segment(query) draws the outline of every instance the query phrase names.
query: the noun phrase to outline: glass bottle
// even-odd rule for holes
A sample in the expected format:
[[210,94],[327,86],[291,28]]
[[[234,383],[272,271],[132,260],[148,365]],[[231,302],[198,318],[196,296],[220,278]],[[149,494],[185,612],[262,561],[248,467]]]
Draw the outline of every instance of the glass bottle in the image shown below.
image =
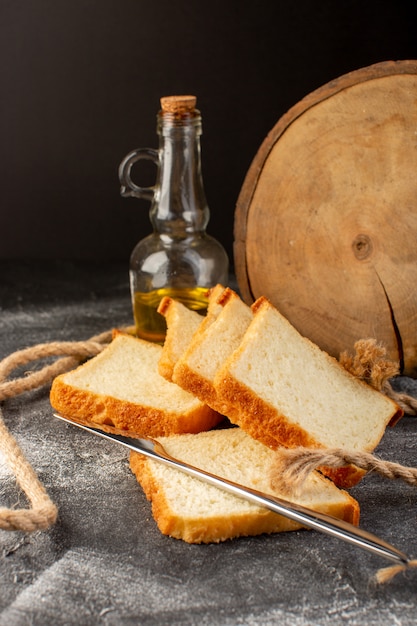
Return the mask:
[[[156,311],[163,296],[171,296],[193,310],[203,313],[207,310],[209,289],[217,283],[228,284],[228,257],[221,244],[205,232],[210,215],[205,195],[201,167],[200,138],[202,131],[201,114],[196,108],[196,98],[192,96],[171,96],[161,98],[161,109],[157,116],[157,133],[159,137],[159,151],[144,147],[130,152],[121,163],[119,170],[122,196],[147,199],[151,201],[150,216],[153,232],[138,243],[131,254],[130,263],[130,282],[133,310],[137,335],[147,340],[163,343],[166,332],[165,318]],[[141,159],[150,160],[157,164],[157,179],[154,187],[140,187],[131,180],[131,167]]]

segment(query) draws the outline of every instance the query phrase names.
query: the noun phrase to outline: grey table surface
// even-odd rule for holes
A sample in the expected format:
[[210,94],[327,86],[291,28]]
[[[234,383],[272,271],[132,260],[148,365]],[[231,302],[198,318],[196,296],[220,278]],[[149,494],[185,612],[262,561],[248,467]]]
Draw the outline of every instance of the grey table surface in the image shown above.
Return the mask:
[[[47,387],[2,402],[3,418],[59,509],[58,522],[47,531],[31,533],[0,531],[0,626],[177,624],[246,625],[282,624],[294,626],[328,624],[405,625],[417,623],[417,569],[398,575],[388,584],[379,587],[372,581],[376,571],[390,562],[313,530],[238,539],[215,545],[192,545],[161,535],[152,519],[150,506],[128,466],[128,453],[122,448],[54,419],[49,402]],[[0,358],[19,349],[48,341],[81,340],[112,327],[132,324],[127,270],[123,264],[21,263],[0,261]],[[412,557],[417,557],[417,488],[369,474],[352,492],[361,505],[361,526],[393,543]],[[388,429],[377,451],[382,458],[413,466],[417,464],[417,418],[406,416],[393,428]],[[28,506],[0,455],[0,506]],[[415,381],[406,381],[413,390]]]

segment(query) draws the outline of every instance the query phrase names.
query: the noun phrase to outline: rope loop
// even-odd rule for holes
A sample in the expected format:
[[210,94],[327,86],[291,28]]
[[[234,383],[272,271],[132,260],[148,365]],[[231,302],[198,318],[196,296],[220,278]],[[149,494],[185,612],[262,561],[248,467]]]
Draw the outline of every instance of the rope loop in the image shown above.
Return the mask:
[[[0,402],[49,383],[58,375],[74,368],[84,360],[100,353],[113,338],[110,330],[80,342],[53,342],[40,344],[14,352],[0,362]],[[401,479],[412,485],[417,485],[417,468],[404,467],[396,463],[381,460],[371,454],[337,449],[308,449],[304,448],[286,449],[282,448],[276,454],[270,472],[271,485],[285,494],[292,495],[300,491],[309,474],[320,466],[339,467],[352,464],[367,471],[374,471],[389,479]],[[14,509],[0,508],[0,530],[31,532],[46,529],[57,521],[58,511],[12,435],[6,427],[0,410],[0,448],[15,476],[18,483],[25,493],[31,505],[30,509]],[[397,394],[387,380],[398,373],[398,366],[385,360],[385,351],[371,339],[355,343],[356,354],[354,358],[342,353],[340,362],[351,373],[392,398],[407,414],[417,414],[417,400],[404,394]],[[61,357],[54,362],[14,380],[7,380],[8,376],[17,368],[47,357]],[[396,565],[379,570],[375,578],[378,583],[386,582],[400,572],[417,566],[417,559],[402,565]],[[132,328],[125,328],[128,333]]]
[[[58,375],[74,368],[87,358],[95,356],[105,348],[111,340],[113,331],[107,331],[86,341],[76,342],[53,342],[40,344],[16,351],[8,356],[0,362],[0,402],[16,396],[22,393],[39,388],[49,383]],[[18,483],[26,495],[31,506],[27,509],[14,509],[0,508],[0,529],[11,531],[33,532],[39,530],[45,530],[55,523],[58,515],[58,509],[49,497],[45,489],[39,480],[35,472],[25,457],[17,442],[5,425],[0,408],[0,449],[4,454],[6,461],[13,472]],[[50,357],[61,357],[54,362],[38,370],[32,371],[19,378],[7,380],[8,376],[18,368],[38,360]]]

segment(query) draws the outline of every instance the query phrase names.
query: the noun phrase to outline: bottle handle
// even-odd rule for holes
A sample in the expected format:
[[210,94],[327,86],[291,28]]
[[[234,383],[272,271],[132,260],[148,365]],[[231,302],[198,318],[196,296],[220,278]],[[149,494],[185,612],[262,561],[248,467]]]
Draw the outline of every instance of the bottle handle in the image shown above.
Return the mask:
[[143,187],[136,185],[131,178],[131,168],[138,160],[148,160],[152,161],[156,164],[159,164],[159,156],[158,151],[150,148],[139,148],[128,153],[119,166],[119,178],[121,185],[120,192],[123,197],[134,197],[148,200],[152,200],[155,192],[155,186]]

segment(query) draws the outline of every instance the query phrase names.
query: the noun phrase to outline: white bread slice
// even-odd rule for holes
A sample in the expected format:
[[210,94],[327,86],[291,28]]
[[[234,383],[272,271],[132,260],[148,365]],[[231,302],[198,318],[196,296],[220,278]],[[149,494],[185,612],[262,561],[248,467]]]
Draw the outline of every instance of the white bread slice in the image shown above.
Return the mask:
[[225,288],[219,284],[210,290],[208,301],[208,306],[207,315],[203,316],[187,307],[182,303],[168,296],[163,297],[156,311],[164,316],[167,324],[167,331],[158,367],[160,375],[172,382],[173,369],[176,363],[189,345],[194,334],[201,325],[204,326],[211,322],[217,314],[218,308],[216,302],[218,297]]
[[212,428],[222,420],[221,416],[196,398],[173,383],[166,381],[158,372],[158,363],[162,349],[159,345],[125,334],[116,332],[112,342],[98,355],[71,371],[55,378],[51,387],[50,400],[52,407],[63,415],[111,432],[120,432],[129,436],[155,436],[189,432],[194,433]]
[[[238,348],[216,374],[215,387],[230,420],[241,427],[254,438],[273,448],[281,445],[290,448],[301,446],[317,448],[342,448],[350,450],[371,452],[380,441],[388,424],[393,420],[401,416],[401,410],[393,401],[350,374],[337,361],[299,333],[266,298],[261,297],[252,305],[253,319]],[[324,470],[338,485],[348,487],[356,483],[365,473],[351,466],[335,470]]]
[[[301,526],[296,523],[181,472],[146,458],[132,451],[130,458],[130,467],[151,503],[153,516],[162,533],[191,543],[218,542],[237,537],[296,530]],[[205,470],[243,485],[277,496],[283,496],[271,488],[269,480],[269,468],[274,456],[274,452],[249,436],[238,427],[191,435],[181,435],[158,439],[168,452],[173,456]],[[329,480],[315,471],[308,479],[302,494],[292,500],[307,507],[342,519],[357,525],[359,521],[359,505],[347,492],[340,490]]]
[[167,330],[158,365],[158,372],[167,380],[172,381],[172,375],[175,364],[187,347],[195,331],[197,330],[204,318],[200,314],[195,311],[190,309],[180,302],[166,295],[161,301],[157,310],[160,314],[164,316],[167,324]]
[[233,290],[226,288],[217,300],[218,309],[210,324],[200,327],[193,337],[188,348],[178,360],[173,371],[173,381],[186,390],[195,395],[202,401],[223,414],[225,408],[218,398],[214,385],[215,376],[217,371],[229,356],[238,346],[253,317],[251,308],[245,304]]

